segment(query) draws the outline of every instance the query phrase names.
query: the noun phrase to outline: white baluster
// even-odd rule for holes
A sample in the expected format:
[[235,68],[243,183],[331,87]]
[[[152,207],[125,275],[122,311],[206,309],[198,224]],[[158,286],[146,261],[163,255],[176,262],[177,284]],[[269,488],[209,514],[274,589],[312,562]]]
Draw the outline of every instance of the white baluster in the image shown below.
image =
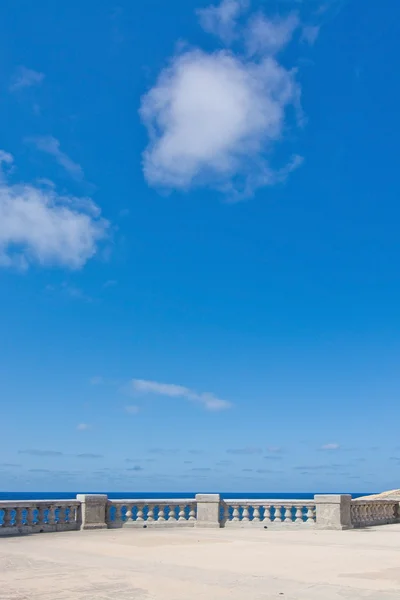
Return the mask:
[[179,513],[178,514],[178,521],[186,521],[185,508],[184,504],[183,506],[178,506]]
[[288,505],[287,505],[283,508],[285,508],[285,517],[284,522],[287,523],[291,523],[293,522],[292,511],[292,507]]
[[68,521],[69,523],[73,523],[76,521],[75,512],[76,509],[75,506],[69,506],[68,509]]
[[275,506],[275,509],[274,522],[282,522],[282,515],[281,506]]
[[176,521],[175,508],[177,507],[169,505],[171,506],[169,508],[168,522],[174,522]]
[[23,526],[24,522],[23,514],[25,509],[23,507],[19,507],[17,508],[16,509],[15,520],[15,524],[18,528],[19,527]]
[[45,523],[45,508],[43,505],[39,505],[38,507],[37,524],[40,525],[44,525]]
[[314,524],[315,520],[315,507],[313,506],[309,506],[307,512],[307,524]]
[[154,520],[154,507],[153,505],[149,505],[148,509],[147,520],[149,522],[153,522]]
[[2,527],[4,528],[8,527],[12,527],[13,513],[13,509],[11,508],[4,508],[3,524]]
[[137,508],[137,514],[136,521],[141,522],[145,521],[144,520],[143,513],[144,505],[138,505]]
[[249,509],[248,505],[244,505],[243,508],[242,517],[242,521],[245,522],[249,522]]
[[33,526],[35,523],[35,514],[34,512],[35,508],[33,507],[28,507],[26,510],[26,524],[29,526]]
[[[126,519],[125,523],[129,523],[130,521],[134,521],[133,512],[133,507],[131,507],[127,506],[127,509],[125,515]],[[121,508],[122,510],[122,507]]]
[[157,521],[158,520],[160,522],[164,522],[165,520],[165,508],[163,505],[159,506],[158,517]]
[[237,505],[233,505],[232,521],[234,522],[238,522],[240,520],[239,517],[240,515],[239,510],[239,506]]
[[295,521],[297,523],[303,523],[303,507],[301,506],[296,506]]
[[259,506],[257,505],[254,506],[253,515],[253,521],[256,522],[260,522],[260,513]]
[[189,521],[195,521],[196,519],[196,511],[195,504],[191,504],[190,506],[189,515]]
[[262,508],[264,508],[264,515],[263,522],[266,523],[271,523],[271,509],[270,505],[266,505]]

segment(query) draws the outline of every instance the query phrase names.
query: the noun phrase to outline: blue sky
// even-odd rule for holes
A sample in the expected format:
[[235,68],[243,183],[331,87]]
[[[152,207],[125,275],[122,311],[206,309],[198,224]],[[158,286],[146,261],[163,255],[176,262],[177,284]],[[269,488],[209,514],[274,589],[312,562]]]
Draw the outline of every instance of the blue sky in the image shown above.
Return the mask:
[[400,69],[400,8],[388,0],[249,1],[227,0],[213,6],[201,0],[149,0],[144,3],[77,0],[55,3],[18,1],[0,6],[1,177],[0,182],[0,394],[2,409],[0,490],[219,491],[367,491],[400,486],[400,443],[398,439],[400,328],[398,160]]

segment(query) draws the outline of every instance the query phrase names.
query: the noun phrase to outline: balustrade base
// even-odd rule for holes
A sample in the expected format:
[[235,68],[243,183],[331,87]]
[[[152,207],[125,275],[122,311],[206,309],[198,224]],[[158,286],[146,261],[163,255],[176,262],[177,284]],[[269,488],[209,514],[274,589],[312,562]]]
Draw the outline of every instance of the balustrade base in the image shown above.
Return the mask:
[[45,524],[29,525],[2,527],[0,529],[0,536],[5,536],[26,535],[44,533],[55,532],[59,532],[76,531],[80,529],[80,524],[76,523]]
[[139,522],[135,521],[128,521],[119,525],[115,525],[109,524],[114,528],[121,528],[119,527],[128,528],[136,528],[140,529],[147,528],[160,528],[183,527],[194,527],[196,522],[197,521],[175,521],[171,522],[167,521],[162,522],[158,521],[143,521]]

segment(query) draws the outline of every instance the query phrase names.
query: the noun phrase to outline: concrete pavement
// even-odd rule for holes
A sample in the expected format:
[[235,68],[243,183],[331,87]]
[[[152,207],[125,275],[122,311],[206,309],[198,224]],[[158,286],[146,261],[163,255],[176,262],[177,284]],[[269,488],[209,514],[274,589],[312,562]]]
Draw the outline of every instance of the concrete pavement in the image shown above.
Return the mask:
[[282,599],[291,600],[400,600],[400,525],[389,525],[369,529],[344,531],[236,529],[203,530],[199,529],[131,529],[41,534],[0,539],[0,600],[260,600]]

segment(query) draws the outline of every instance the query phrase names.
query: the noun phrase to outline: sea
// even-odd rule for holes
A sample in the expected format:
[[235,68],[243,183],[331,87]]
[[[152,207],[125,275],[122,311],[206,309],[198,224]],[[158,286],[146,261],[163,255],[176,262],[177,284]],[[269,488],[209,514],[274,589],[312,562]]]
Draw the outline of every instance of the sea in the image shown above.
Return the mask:
[[[196,493],[192,492],[118,492],[92,491],[82,492],[81,490],[77,492],[0,492],[0,501],[20,500],[24,501],[35,500],[64,500],[75,499],[77,493],[96,494],[94,493],[106,494],[110,500],[117,499],[135,499],[139,500],[144,499],[155,500],[160,499],[195,498]],[[347,492],[322,492],[321,491],[308,493],[266,492],[259,493],[247,492],[230,492],[224,493],[218,492],[224,500],[237,499],[251,499],[255,500],[270,499],[289,499],[308,500],[313,499],[314,494],[335,493],[349,493]],[[359,492],[350,494],[354,498],[374,493],[375,492]],[[207,493],[216,493],[214,492],[204,492]]]

